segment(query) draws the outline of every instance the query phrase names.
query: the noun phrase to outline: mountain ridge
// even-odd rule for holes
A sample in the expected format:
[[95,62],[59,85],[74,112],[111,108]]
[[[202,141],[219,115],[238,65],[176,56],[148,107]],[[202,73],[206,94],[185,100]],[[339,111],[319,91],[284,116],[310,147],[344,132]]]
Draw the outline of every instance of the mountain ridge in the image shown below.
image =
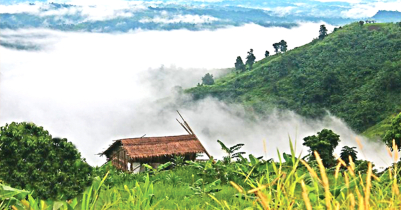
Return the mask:
[[401,28],[398,24],[384,23],[366,24],[362,26],[358,23],[354,23],[345,26],[330,34],[322,40],[316,39],[307,44],[284,53],[279,53],[256,62],[252,70],[239,73],[232,72],[224,77],[217,79],[214,85],[204,85],[185,90],[196,99],[212,96],[228,102],[240,103],[258,112],[265,113],[274,108],[289,109],[306,117],[317,118],[324,116],[328,111],[344,120],[350,127],[359,132],[363,132],[395,113],[401,111],[401,74],[399,70],[401,66]]

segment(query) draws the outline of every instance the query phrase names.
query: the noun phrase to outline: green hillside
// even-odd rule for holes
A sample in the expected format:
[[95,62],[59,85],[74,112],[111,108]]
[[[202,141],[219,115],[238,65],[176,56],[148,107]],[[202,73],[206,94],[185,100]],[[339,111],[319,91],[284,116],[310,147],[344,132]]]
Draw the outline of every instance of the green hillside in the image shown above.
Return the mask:
[[275,107],[289,109],[308,117],[314,118],[324,116],[327,111],[344,120],[355,130],[361,132],[375,125],[393,114],[401,111],[401,25],[392,23],[382,24],[366,24],[362,26],[357,23],[353,23],[335,31],[322,40],[316,39],[310,43],[287,52],[268,57],[254,64],[253,69],[240,73],[233,72],[215,81],[214,85],[205,85],[192,88],[186,91],[198,99],[208,96],[212,96],[230,102],[242,103],[249,108],[258,112],[267,112]]

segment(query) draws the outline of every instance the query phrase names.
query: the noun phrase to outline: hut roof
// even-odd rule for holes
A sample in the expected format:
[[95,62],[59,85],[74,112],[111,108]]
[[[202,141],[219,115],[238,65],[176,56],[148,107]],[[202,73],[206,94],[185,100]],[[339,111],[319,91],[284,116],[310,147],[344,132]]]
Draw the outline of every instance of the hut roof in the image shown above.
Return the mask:
[[114,149],[120,146],[126,151],[128,155],[133,161],[140,160],[146,160],[163,157],[163,156],[180,155],[184,155],[196,153],[203,153],[207,152],[195,135],[181,135],[179,136],[150,137],[130,138],[117,140],[105,151],[100,155],[105,155],[109,157]]

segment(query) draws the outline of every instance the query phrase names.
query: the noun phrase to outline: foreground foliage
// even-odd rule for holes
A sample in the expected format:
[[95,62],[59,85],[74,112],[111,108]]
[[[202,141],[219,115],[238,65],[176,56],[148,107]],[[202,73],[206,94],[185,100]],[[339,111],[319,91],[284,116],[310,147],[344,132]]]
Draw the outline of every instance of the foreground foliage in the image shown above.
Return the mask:
[[[64,201],[46,201],[33,198],[30,192],[11,188],[5,185],[0,185],[0,208],[27,209],[37,210],[42,209],[79,209],[83,210],[90,209],[313,209],[357,209],[401,209],[400,182],[400,163],[394,165],[379,175],[374,173],[371,162],[367,164],[367,168],[365,172],[358,170],[359,166],[351,160],[349,164],[340,159],[335,167],[326,169],[318,153],[314,153],[316,161],[307,162],[297,157],[290,140],[291,154],[279,154],[279,162],[259,159],[250,154],[246,159],[241,154],[235,162],[212,161],[198,162],[187,161],[185,165],[169,164],[172,168],[162,171],[154,169],[148,172],[137,174],[129,174],[117,170],[109,163],[96,169],[95,173],[99,176],[93,180],[92,186],[76,198]],[[396,160],[398,159],[398,149],[389,154]]]
[[39,127],[32,123],[13,123],[0,127],[0,179],[14,187],[21,189],[27,189],[34,193],[32,194],[43,199],[69,199],[75,197],[91,184],[91,174],[92,168],[81,158],[80,154],[74,145],[66,139],[54,138],[42,127]]

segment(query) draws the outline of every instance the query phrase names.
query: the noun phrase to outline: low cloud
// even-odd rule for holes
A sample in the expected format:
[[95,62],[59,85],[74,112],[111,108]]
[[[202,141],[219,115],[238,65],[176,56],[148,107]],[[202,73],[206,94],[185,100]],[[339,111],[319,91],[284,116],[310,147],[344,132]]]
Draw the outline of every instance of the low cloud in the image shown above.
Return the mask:
[[[271,44],[282,39],[287,41],[290,49],[305,44],[317,37],[320,23],[303,23],[293,29],[277,28],[265,28],[255,25],[209,31],[200,31],[196,32],[184,30],[170,31],[136,31],[124,34],[107,34],[64,32],[36,29],[2,30],[0,41],[21,42],[40,47],[35,51],[10,49],[0,46],[0,93],[0,125],[14,121],[30,121],[42,126],[55,136],[67,138],[75,144],[90,164],[97,165],[104,163],[104,159],[94,155],[104,150],[115,139],[143,136],[176,135],[185,133],[175,120],[177,116],[175,110],[180,110],[211,154],[219,158],[223,155],[216,140],[219,139],[228,144],[245,143],[244,151],[258,155],[265,155],[263,148],[263,138],[267,141],[267,158],[276,157],[276,148],[283,152],[289,152],[288,135],[298,140],[297,148],[306,155],[306,148],[302,148],[302,140],[305,136],[315,134],[323,128],[331,128],[342,137],[342,144],[355,145],[354,140],[357,135],[340,120],[329,114],[324,120],[310,121],[290,111],[277,110],[266,116],[261,116],[255,119],[247,114],[243,107],[237,104],[226,104],[215,99],[209,98],[195,102],[180,94],[180,87],[185,88],[192,87],[201,82],[201,78],[207,71],[217,77],[225,72],[217,68],[232,67],[238,54],[245,57],[247,50],[253,48],[259,61],[266,49],[272,50]],[[364,153],[368,158],[386,157],[384,147],[381,143],[376,146],[384,155],[372,155],[372,145],[362,138],[367,149]]]
[[91,21],[97,21],[108,20],[121,17],[125,18],[134,16],[135,12],[140,11],[147,10],[147,7],[157,3],[132,2],[119,0],[117,1],[113,1],[113,3],[107,2],[99,3],[97,0],[95,4],[89,1],[70,1],[66,4],[62,3],[60,7],[55,7],[54,5],[47,3],[43,3],[37,2],[34,4],[23,3],[7,5],[0,5],[0,14],[6,13],[13,14],[22,13],[26,13],[36,15],[42,17],[54,16],[57,17],[69,16],[78,15],[80,22]]
[[158,23],[170,24],[173,23],[181,23],[179,22],[186,23],[191,23],[195,24],[210,23],[218,20],[220,19],[211,16],[205,15],[175,15],[172,17],[156,17],[147,19],[143,19],[138,22],[147,23],[151,22]]
[[274,14],[280,17],[284,17],[284,16],[292,14],[294,9],[298,8],[294,6],[288,6],[286,7],[282,7],[268,8],[264,8],[264,10],[268,11],[272,11],[273,13]]
[[357,4],[353,5],[351,9],[342,12],[341,14],[346,17],[351,18],[365,18],[374,16],[379,10],[400,11],[401,11],[401,0],[398,0],[390,2],[382,1],[378,1],[365,3]]

